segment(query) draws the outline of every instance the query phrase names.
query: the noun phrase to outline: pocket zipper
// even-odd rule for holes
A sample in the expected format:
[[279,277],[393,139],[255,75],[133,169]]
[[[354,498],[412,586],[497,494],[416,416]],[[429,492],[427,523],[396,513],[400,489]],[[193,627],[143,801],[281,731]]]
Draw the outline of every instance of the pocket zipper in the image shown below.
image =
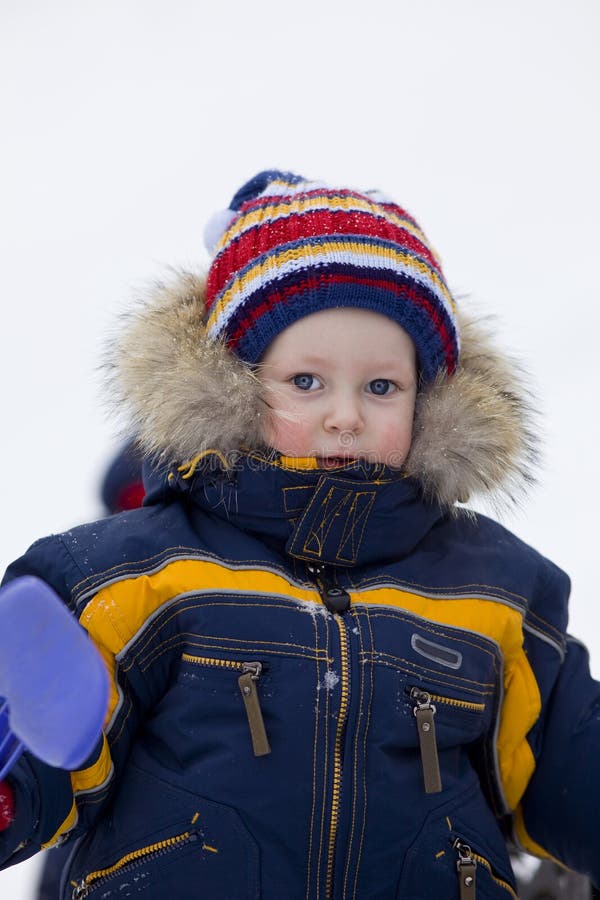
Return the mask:
[[410,697],[415,703],[413,710],[417,725],[425,791],[428,794],[441,792],[442,786],[435,730],[435,719],[436,707],[432,702],[432,695],[419,688],[413,687],[410,692]]
[[469,846],[458,838],[452,843],[458,854],[458,858],[456,864],[459,881],[459,886],[460,900],[476,900],[476,878],[477,862]]
[[436,704],[442,704],[477,712],[484,712],[486,703],[460,700],[432,693],[421,688],[414,686],[409,690],[410,698],[414,701],[413,712],[417,725],[425,789],[426,793],[441,793],[442,787],[436,737],[435,724]]
[[258,757],[269,754],[271,750],[267,735],[258,692],[258,681],[263,669],[262,662],[239,662],[235,660],[195,656],[184,652],[181,659],[196,665],[228,669],[241,672],[238,678],[238,685],[243,700],[249,727],[254,755]]
[[517,894],[509,883],[495,875],[488,860],[472,850],[471,846],[457,836],[453,843],[453,848],[457,851],[458,859],[456,864],[459,881],[459,892],[460,900],[476,900],[476,875],[478,865],[482,865],[488,872],[493,881],[507,892],[514,900],[518,900]]
[[71,882],[73,887],[72,900],[83,900],[89,895],[90,891],[96,889],[126,868],[129,869],[146,863],[150,857],[155,858],[166,854],[173,848],[198,839],[198,833],[190,830],[178,835],[128,853],[110,867],[91,872],[78,882]]

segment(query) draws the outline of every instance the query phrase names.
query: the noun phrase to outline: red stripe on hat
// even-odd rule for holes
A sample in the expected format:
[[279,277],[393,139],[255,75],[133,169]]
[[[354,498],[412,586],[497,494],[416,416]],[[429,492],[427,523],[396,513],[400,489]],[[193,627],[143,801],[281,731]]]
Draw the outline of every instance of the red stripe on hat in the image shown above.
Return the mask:
[[324,186],[310,190],[290,193],[298,185],[290,184],[287,192],[283,189],[281,193],[262,194],[243,203],[240,207],[240,212],[244,214],[255,209],[266,207],[273,204],[291,204],[307,198],[312,199],[319,197],[338,198],[352,198],[367,202],[376,207],[381,207],[404,218],[420,230],[420,227],[414,218],[404,209],[392,201],[379,200],[372,196],[355,190],[347,189],[334,189]]
[[214,261],[208,277],[206,306],[209,310],[216,295],[221,292],[234,273],[240,270],[257,257],[287,243],[314,237],[316,241],[325,236],[345,235],[364,236],[387,240],[394,243],[424,259],[441,275],[439,264],[428,247],[408,231],[372,213],[341,210],[327,210],[298,211],[288,216],[264,222],[252,227],[228,244]]
[[307,278],[281,289],[272,291],[259,305],[249,308],[234,333],[227,338],[227,342],[232,350],[248,330],[265,314],[269,313],[275,305],[286,303],[297,295],[332,284],[354,284],[385,289],[399,297],[406,298],[415,305],[424,309],[434,324],[440,336],[445,358],[448,375],[452,374],[457,364],[453,351],[454,342],[443,319],[441,318],[437,309],[422,292],[415,288],[396,284],[388,280],[362,277],[334,273],[330,274],[323,273],[318,276]]

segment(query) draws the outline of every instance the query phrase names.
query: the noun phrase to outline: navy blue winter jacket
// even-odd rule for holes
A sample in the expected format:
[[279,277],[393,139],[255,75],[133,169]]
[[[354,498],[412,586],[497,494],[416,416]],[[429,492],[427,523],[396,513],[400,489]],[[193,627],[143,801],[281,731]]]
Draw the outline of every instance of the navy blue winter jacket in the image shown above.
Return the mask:
[[355,463],[336,470],[304,469],[249,453],[229,471],[174,469],[142,507],[38,542],[8,570],[8,578],[35,573],[53,586],[76,613],[102,652],[113,681],[104,739],[84,770],[67,774],[26,755],[10,777],[16,796],[16,821],[0,838],[0,857],[9,865],[54,842],[68,839],[73,848],[61,898],[187,898],[289,900],[304,898],[459,898],[459,880],[474,878],[477,899],[516,896],[505,838],[512,834],[531,850],[548,853],[600,881],[600,786],[593,760],[600,742],[599,689],[588,673],[585,649],[565,637],[568,579],[559,569],[489,518],[444,513],[435,502],[426,502],[416,481],[384,468]]

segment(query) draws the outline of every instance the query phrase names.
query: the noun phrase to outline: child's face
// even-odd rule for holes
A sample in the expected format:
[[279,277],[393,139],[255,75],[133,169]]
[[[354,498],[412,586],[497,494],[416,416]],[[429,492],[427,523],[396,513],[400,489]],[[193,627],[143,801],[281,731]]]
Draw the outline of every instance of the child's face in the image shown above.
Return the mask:
[[409,335],[392,320],[378,313],[362,309],[344,308],[320,311],[301,319],[281,332],[268,348],[261,362],[260,376],[265,389],[265,398],[271,411],[264,428],[265,443],[288,457],[316,457],[323,468],[358,458],[400,468],[410,448],[417,381],[415,347]]

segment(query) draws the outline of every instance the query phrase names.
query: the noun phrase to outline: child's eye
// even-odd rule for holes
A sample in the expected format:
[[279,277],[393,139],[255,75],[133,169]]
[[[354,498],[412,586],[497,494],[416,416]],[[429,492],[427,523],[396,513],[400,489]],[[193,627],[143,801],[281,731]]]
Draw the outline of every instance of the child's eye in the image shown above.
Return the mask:
[[375,379],[368,383],[368,391],[376,395],[382,396],[392,392],[396,389],[395,383],[388,379]]
[[295,386],[304,391],[313,391],[321,387],[321,383],[317,377],[308,373],[301,373],[294,376],[292,380]]

